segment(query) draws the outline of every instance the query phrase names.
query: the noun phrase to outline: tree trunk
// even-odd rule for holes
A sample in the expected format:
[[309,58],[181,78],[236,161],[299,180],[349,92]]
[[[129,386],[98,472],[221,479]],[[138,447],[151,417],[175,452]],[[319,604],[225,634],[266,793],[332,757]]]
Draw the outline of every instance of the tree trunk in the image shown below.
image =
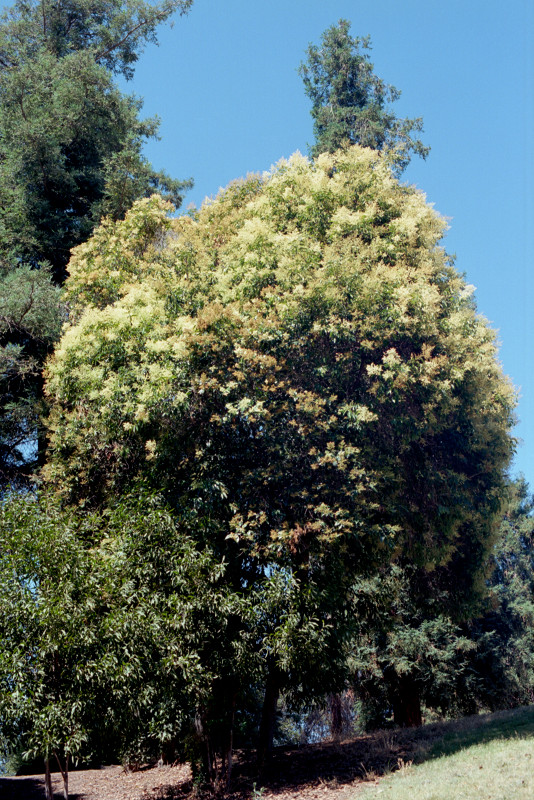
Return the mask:
[[[195,715],[194,728],[198,745],[200,756],[202,762],[201,773],[204,779],[213,783],[215,778],[216,768],[213,762],[213,751],[209,727],[207,723],[207,716],[204,709],[199,709]],[[193,776],[196,777],[194,769]]]
[[49,759],[45,757],[44,761],[45,767],[45,794],[46,800],[53,800],[53,795],[51,779]]
[[329,700],[331,715],[331,736],[334,741],[339,742],[341,738],[343,726],[342,713],[342,701],[340,693],[329,695]]
[[227,789],[230,786],[231,774],[233,762],[233,728],[230,728],[227,739],[226,746],[222,755],[223,759],[226,776],[226,785]]
[[68,786],[69,780],[69,755],[67,754],[65,758],[65,769],[63,769],[60,759],[57,753],[55,755],[59,768],[63,781],[63,788],[64,800],[69,800]]
[[408,679],[404,679],[400,681],[397,699],[394,702],[394,724],[403,727],[417,727],[422,725],[421,703],[419,694],[414,684]]
[[229,711],[227,728],[225,733],[223,746],[222,750],[223,768],[226,774],[226,788],[230,786],[231,775],[233,763],[233,730],[235,718],[235,709],[237,696],[235,692],[232,695]]
[[281,681],[281,676],[280,672],[276,667],[272,667],[269,671],[266,682],[265,693],[260,726],[257,754],[258,771],[261,773],[272,750],[277,708],[280,691]]

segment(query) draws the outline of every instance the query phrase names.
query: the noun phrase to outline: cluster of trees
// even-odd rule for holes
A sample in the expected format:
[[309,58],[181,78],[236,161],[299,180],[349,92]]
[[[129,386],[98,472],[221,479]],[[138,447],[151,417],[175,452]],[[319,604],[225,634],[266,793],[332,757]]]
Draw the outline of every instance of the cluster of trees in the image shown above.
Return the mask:
[[156,26],[176,11],[185,14],[193,0],[164,0],[158,4],[141,0],[58,0],[18,0],[0,18],[0,402],[3,413],[0,425],[0,481],[24,483],[44,454],[40,426],[43,362],[59,335],[66,314],[58,288],[64,281],[71,248],[86,240],[103,216],[120,219],[136,199],[158,192],[178,206],[191,182],[174,180],[165,173],[155,171],[142,154],[143,142],[157,134],[158,119],[139,119],[140,101],[119,91],[114,75],[130,76],[144,44],[155,40]]
[[[364,40],[352,40],[344,20],[326,32],[321,52],[311,46],[303,74],[317,126],[316,160],[293,156],[266,176],[237,181],[193,215],[172,218],[182,187],[153,172],[140,155],[143,138],[154,129],[137,119],[138,106],[113,87],[112,72],[129,75],[143,42],[154,37],[156,23],[191,4],[93,3],[75,0],[66,5],[16,5],[4,20],[0,148],[14,199],[1,243],[6,296],[21,320],[4,324],[4,472],[25,460],[29,439],[43,462],[38,493],[5,490],[0,509],[0,699],[2,740],[44,758],[50,798],[50,761],[57,758],[68,790],[68,763],[74,757],[141,759],[181,754],[211,781],[230,780],[233,743],[255,737],[260,767],[272,743],[280,696],[290,710],[330,696],[352,686],[368,726],[393,714],[400,725],[420,722],[422,703],[447,713],[529,699],[534,676],[531,640],[533,523],[524,485],[511,496],[506,472],[513,449],[514,392],[499,367],[494,334],[475,309],[470,290],[440,245],[445,224],[416,190],[396,180],[410,153],[427,151],[410,133],[421,128],[418,120],[397,120],[386,103],[398,95],[374,76]],[[32,147],[54,119],[36,102],[42,79],[66,113],[62,135]],[[13,116],[26,109],[26,93],[37,109],[26,153],[8,137]],[[98,142],[78,113],[98,89]],[[46,403],[47,458],[35,435],[38,399]],[[61,280],[71,253],[62,301],[43,263]],[[64,320],[63,332],[42,376],[41,365]],[[34,70],[36,83],[17,96],[14,89]],[[152,188],[166,189],[169,196],[151,195]]]

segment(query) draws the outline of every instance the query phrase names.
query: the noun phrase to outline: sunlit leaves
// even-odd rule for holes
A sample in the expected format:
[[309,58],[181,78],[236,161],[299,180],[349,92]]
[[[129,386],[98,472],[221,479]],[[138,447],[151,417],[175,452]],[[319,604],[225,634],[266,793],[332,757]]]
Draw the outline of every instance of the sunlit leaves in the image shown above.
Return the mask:
[[307,59],[299,66],[299,73],[303,80],[306,93],[312,102],[311,114],[314,121],[314,132],[316,140],[311,153],[316,156],[324,152],[333,152],[342,146],[357,144],[377,150],[389,150],[395,170],[400,173],[409,164],[411,151],[425,158],[430,150],[414,135],[422,130],[422,119],[398,119],[388,104],[399,99],[401,92],[376,76],[367,51],[371,49],[370,37],[350,37],[350,22],[342,19],[323,33],[320,47],[310,44],[307,50]]
[[[339,676],[354,619],[351,586],[395,561],[413,562],[426,574],[470,561],[465,595],[472,589],[492,534],[513,443],[509,435],[515,396],[498,363],[493,332],[475,310],[470,291],[439,245],[446,224],[414,189],[398,184],[380,154],[356,147],[311,162],[297,154],[267,175],[236,182],[194,214],[171,220],[166,204],[156,197],[138,202],[122,222],[104,224],[72,256],[67,291],[71,317],[47,372],[51,456],[44,478],[64,502],[88,509],[112,504],[124,491],[160,491],[194,547],[225,566],[221,580],[232,600],[220,618],[226,632],[215,651],[223,678],[211,684],[212,698],[229,696],[250,667],[256,676],[268,669],[295,699],[329,690]],[[207,623],[202,635],[208,643],[213,630]],[[207,654],[199,639],[199,665]],[[239,609],[231,605],[238,595],[244,599]]]
[[[105,225],[73,254],[67,291],[74,314],[49,370],[48,390],[56,404],[51,425],[55,453],[49,471],[60,491],[82,497],[90,486],[99,493],[139,480],[153,482],[190,503],[206,482],[223,481],[229,493],[218,510],[224,527],[242,518],[257,537],[258,552],[268,552],[271,531],[313,522],[321,502],[344,511],[347,529],[371,532],[376,521],[402,529],[415,554],[436,544],[438,553],[466,518],[464,492],[472,493],[474,508],[485,508],[484,496],[500,483],[511,445],[508,433],[514,396],[496,361],[493,333],[475,312],[469,291],[438,245],[445,225],[419,193],[396,182],[377,153],[355,148],[339,155],[322,155],[314,165],[297,155],[260,180],[254,177],[232,186],[192,217],[170,220],[156,197],[139,203],[123,222]],[[438,507],[455,508],[444,531]]]

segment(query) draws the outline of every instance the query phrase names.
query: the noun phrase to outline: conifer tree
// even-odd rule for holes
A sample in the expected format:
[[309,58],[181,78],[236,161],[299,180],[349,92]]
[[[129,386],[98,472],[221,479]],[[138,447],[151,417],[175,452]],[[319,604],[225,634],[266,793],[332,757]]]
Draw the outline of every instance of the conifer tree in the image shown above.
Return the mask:
[[474,655],[472,668],[478,679],[478,691],[480,700],[491,710],[533,703],[534,696],[534,499],[524,478],[519,478],[511,484],[508,501],[496,541],[489,560],[490,571],[488,579],[489,596],[485,615],[473,619],[468,632],[477,645]]
[[388,104],[400,98],[400,91],[393,86],[386,83],[375,75],[368,53],[371,48],[370,37],[350,37],[350,22],[341,19],[337,25],[333,25],[323,33],[320,46],[310,44],[307,51],[307,60],[300,65],[299,72],[303,80],[306,93],[312,102],[311,112],[314,122],[314,132],[316,140],[311,149],[312,156],[325,152],[333,152],[343,145],[356,144],[378,150],[389,149],[395,151],[395,169],[399,174],[406,167],[410,159],[410,152],[426,158],[430,148],[413,136],[422,130],[422,118],[399,120]]

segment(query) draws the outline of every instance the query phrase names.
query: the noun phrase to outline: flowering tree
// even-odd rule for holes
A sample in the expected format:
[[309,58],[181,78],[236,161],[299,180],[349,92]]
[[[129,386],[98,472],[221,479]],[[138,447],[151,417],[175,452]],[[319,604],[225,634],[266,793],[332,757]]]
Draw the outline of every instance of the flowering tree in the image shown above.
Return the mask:
[[[403,558],[431,572],[462,550],[472,575],[481,564],[494,526],[513,442],[509,434],[515,396],[497,361],[494,334],[475,309],[470,290],[438,244],[446,226],[417,190],[398,184],[380,154],[357,146],[310,162],[299,155],[279,164],[270,175],[236,182],[193,216],[170,219],[167,206],[157,197],[138,202],[122,222],[107,222],[73,253],[66,287],[71,317],[47,372],[47,391],[52,407],[49,423],[51,454],[44,478],[63,501],[87,509],[105,507],[125,492],[150,489],[160,492],[191,539],[225,563],[225,584],[248,597],[254,612],[246,622],[229,617],[225,623],[244,629],[266,687],[263,730],[265,746],[280,688],[296,699],[330,690],[345,662],[344,644],[352,625],[352,589],[355,579],[373,575],[380,566]],[[218,685],[229,727],[240,673],[223,660]]]

